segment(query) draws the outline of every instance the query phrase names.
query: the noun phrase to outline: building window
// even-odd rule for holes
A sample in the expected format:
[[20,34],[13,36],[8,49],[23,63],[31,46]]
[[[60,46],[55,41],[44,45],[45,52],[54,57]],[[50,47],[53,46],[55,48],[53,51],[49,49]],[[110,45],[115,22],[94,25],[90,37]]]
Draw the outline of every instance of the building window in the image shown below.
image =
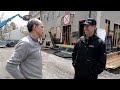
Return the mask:
[[65,15],[66,14],[70,13],[70,11],[65,11]]
[[51,33],[53,38],[54,38],[54,35],[56,32],[54,27],[51,27],[50,30]]
[[109,35],[110,27],[110,21],[111,20],[105,19],[105,26],[106,34]]
[[56,28],[56,38],[60,39],[61,27],[59,26],[57,27]]
[[60,11],[56,11],[56,17],[59,17],[60,15]]
[[42,20],[44,20],[44,15],[42,15]]
[[54,10],[51,15],[52,19],[54,19]]
[[40,17],[37,18],[40,20]]
[[46,21],[50,20],[49,19],[49,13],[47,13],[47,16]]
[[45,16],[44,14],[44,18],[45,20]]
[[114,24],[114,30],[113,43],[114,47],[120,46],[120,25],[118,24]]

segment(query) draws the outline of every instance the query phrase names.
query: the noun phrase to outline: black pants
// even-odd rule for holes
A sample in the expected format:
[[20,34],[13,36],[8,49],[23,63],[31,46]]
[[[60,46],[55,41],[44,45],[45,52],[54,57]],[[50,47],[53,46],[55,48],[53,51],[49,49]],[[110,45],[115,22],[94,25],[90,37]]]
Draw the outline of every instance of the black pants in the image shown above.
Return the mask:
[[98,79],[98,75],[90,76],[92,75],[88,76],[82,76],[74,75],[74,79],[87,80],[94,80]]
[[78,72],[77,70],[77,72],[75,71],[74,79],[77,79],[86,80],[84,79],[89,80],[94,80],[98,79],[98,74],[84,74],[84,76],[82,72]]

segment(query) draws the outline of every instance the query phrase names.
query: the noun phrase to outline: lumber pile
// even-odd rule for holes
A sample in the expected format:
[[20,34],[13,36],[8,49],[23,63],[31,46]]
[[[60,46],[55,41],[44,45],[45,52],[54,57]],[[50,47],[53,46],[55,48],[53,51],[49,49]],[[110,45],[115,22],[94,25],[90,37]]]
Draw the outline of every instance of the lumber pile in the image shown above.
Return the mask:
[[107,58],[106,67],[108,69],[115,69],[119,67],[120,67],[120,50],[119,52],[115,52],[113,53],[107,54]]

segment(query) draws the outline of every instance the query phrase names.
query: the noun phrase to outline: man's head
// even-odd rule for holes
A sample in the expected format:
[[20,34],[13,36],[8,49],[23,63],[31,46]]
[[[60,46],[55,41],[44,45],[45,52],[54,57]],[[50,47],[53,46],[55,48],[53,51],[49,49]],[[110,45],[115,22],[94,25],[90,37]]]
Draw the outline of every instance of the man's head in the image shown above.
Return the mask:
[[43,31],[44,29],[42,21],[38,20],[40,19],[32,18],[34,19],[29,20],[27,24],[28,31],[31,33],[35,33],[33,34],[37,36],[35,37],[42,37]]
[[86,36],[90,37],[91,36],[94,34],[96,27],[96,20],[92,18],[88,18],[88,20],[87,18],[83,24],[84,24],[84,29]]

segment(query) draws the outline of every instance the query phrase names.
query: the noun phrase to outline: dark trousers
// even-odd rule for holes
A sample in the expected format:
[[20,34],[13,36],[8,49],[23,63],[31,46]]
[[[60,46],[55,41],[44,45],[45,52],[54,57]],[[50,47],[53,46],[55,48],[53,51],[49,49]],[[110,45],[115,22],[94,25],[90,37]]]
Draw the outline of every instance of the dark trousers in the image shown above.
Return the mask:
[[98,79],[98,75],[90,76],[92,75],[88,76],[82,76],[74,75],[74,79],[85,80],[94,80]]
[[98,74],[84,74],[84,76],[82,72],[79,72],[75,70],[74,80],[75,79],[88,80],[94,80],[98,79]]
[[77,67],[73,66],[75,71],[74,79],[77,79],[86,80],[84,79],[89,80],[94,80],[98,79],[98,74],[91,74],[86,72],[86,75],[85,72],[83,76],[83,72],[79,71],[79,69]]

